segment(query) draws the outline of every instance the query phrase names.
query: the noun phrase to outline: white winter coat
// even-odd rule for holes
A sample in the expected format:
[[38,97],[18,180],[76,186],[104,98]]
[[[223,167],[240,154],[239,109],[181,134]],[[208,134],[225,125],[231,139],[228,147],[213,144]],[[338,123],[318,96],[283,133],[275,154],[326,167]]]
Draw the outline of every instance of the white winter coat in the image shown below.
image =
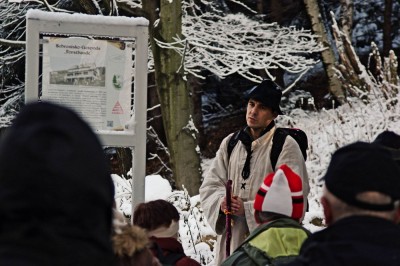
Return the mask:
[[[217,235],[216,252],[215,264],[219,266],[225,258],[225,215],[220,215],[220,209],[221,203],[225,194],[225,185],[229,176],[232,180],[232,194],[240,197],[244,200],[245,217],[232,216],[233,223],[232,230],[231,247],[230,249],[232,253],[257,226],[254,217],[254,213],[253,204],[255,196],[266,175],[273,172],[270,159],[270,155],[272,144],[272,138],[276,128],[275,125],[271,130],[252,142],[252,155],[250,163],[250,176],[245,180],[240,176],[245,162],[247,153],[244,145],[239,141],[232,151],[229,162],[228,163],[227,145],[233,133],[226,137],[222,142],[218,151],[200,188],[200,194],[201,204],[208,222]],[[308,177],[304,159],[300,149],[297,143],[291,136],[287,136],[276,165],[276,170],[281,164],[286,164],[303,179],[304,202],[306,207],[307,197],[309,190]],[[241,189],[242,183],[246,183],[245,189]]]

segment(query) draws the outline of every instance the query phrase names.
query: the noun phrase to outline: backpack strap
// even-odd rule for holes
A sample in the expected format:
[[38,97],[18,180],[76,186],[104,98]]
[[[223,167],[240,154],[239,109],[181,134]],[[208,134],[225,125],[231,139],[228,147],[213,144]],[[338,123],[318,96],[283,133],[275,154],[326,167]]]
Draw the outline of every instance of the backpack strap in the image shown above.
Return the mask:
[[250,163],[252,152],[251,147],[252,139],[249,135],[244,132],[245,129],[237,131],[230,137],[227,148],[228,158],[228,164],[230,159],[232,151],[238,142],[238,140],[242,142],[247,152],[246,159],[245,163],[243,167],[241,176],[246,180],[250,175]]
[[238,130],[233,134],[229,140],[227,148],[228,160],[229,163],[230,157],[234,148],[238,142],[239,141],[239,137],[241,130]]
[[272,141],[272,146],[271,150],[270,157],[272,168],[272,169],[275,173],[275,169],[278,158],[281,152],[286,138],[289,133],[283,128],[276,128]]
[[169,265],[175,265],[177,261],[178,261],[182,258],[187,256],[186,255],[185,253],[169,253],[165,255],[164,255],[163,251],[159,245],[155,242],[153,242],[153,249],[155,249],[156,256],[162,265],[166,266]]

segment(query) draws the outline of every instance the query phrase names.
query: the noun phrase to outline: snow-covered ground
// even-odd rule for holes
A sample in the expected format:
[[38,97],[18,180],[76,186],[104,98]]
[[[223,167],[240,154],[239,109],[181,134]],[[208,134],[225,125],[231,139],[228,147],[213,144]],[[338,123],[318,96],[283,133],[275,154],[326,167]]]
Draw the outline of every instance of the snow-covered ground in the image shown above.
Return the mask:
[[[322,184],[319,180],[324,174],[332,154],[337,148],[358,140],[371,141],[381,132],[385,130],[392,130],[400,135],[400,103],[390,109],[387,108],[387,101],[380,97],[380,93],[376,93],[371,96],[370,104],[366,105],[357,99],[352,99],[346,104],[336,109],[328,110],[322,110],[318,112],[305,111],[300,109],[294,109],[277,120],[278,125],[283,127],[290,126],[303,129],[307,133],[309,142],[308,157],[306,164],[308,169],[311,190],[309,196],[310,207],[303,222],[305,227],[314,232],[324,227],[322,207],[319,201],[322,190]],[[215,234],[208,225],[203,215],[198,194],[190,198],[184,190],[172,191],[171,187],[168,182],[159,175],[146,176],[145,200],[166,199],[173,203],[181,213],[180,228],[180,240],[184,247],[186,254],[201,262],[201,264],[210,266],[214,265],[212,247],[215,240]],[[127,215],[131,214],[130,193],[130,182],[118,176],[113,175],[116,187],[116,197],[119,209]],[[203,159],[202,165],[205,174],[212,159]],[[399,94],[396,102],[400,101]]]

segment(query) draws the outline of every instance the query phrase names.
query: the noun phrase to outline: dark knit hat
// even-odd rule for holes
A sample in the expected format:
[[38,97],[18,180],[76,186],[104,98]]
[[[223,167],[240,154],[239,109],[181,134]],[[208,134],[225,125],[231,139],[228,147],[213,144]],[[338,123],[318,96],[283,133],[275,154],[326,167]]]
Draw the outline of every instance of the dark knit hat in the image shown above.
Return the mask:
[[282,92],[279,86],[274,82],[270,80],[266,79],[259,84],[252,88],[245,97],[247,100],[252,99],[254,99],[261,102],[262,103],[266,106],[272,108],[272,110],[278,112],[278,114],[282,115],[283,114],[279,106],[282,95]]
[[[400,199],[400,169],[393,159],[388,151],[379,145],[362,142],[357,142],[338,149],[333,155],[324,178],[327,189],[338,198],[350,205],[365,209],[379,211],[385,211],[394,209],[394,201]],[[373,191],[382,193],[392,198],[391,204],[376,204],[364,202],[357,199],[357,194],[368,191]]]
[[381,145],[391,153],[393,159],[400,165],[400,135],[399,135],[392,131],[382,131],[376,138],[373,142],[373,143]]
[[[33,265],[111,265],[113,258],[111,239],[112,208],[114,201],[114,188],[109,169],[102,147],[96,135],[86,122],[72,110],[59,105],[43,102],[36,102],[24,106],[0,142],[0,227],[8,229],[0,231],[0,248],[17,247],[11,254],[22,259],[31,260]],[[3,256],[0,256],[0,264],[4,265]]]

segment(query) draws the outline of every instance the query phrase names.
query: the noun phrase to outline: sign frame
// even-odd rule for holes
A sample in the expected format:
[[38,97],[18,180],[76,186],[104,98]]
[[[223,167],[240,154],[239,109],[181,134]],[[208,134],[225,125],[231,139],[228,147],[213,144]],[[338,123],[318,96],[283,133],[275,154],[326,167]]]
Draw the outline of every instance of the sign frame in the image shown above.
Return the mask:
[[38,10],[28,10],[26,17],[26,64],[25,87],[25,103],[27,103],[40,100],[40,75],[39,71],[40,63],[40,48],[44,33],[56,36],[76,36],[100,38],[107,38],[119,40],[135,40],[135,66],[133,75],[134,79],[134,85],[133,114],[130,118],[130,124],[134,125],[132,129],[122,131],[100,130],[94,130],[101,142],[103,146],[118,147],[132,147],[132,217],[135,206],[145,199],[146,138],[147,106],[148,39],[148,20],[144,18],[134,18],[79,14],[72,14],[56,12],[49,12]]

